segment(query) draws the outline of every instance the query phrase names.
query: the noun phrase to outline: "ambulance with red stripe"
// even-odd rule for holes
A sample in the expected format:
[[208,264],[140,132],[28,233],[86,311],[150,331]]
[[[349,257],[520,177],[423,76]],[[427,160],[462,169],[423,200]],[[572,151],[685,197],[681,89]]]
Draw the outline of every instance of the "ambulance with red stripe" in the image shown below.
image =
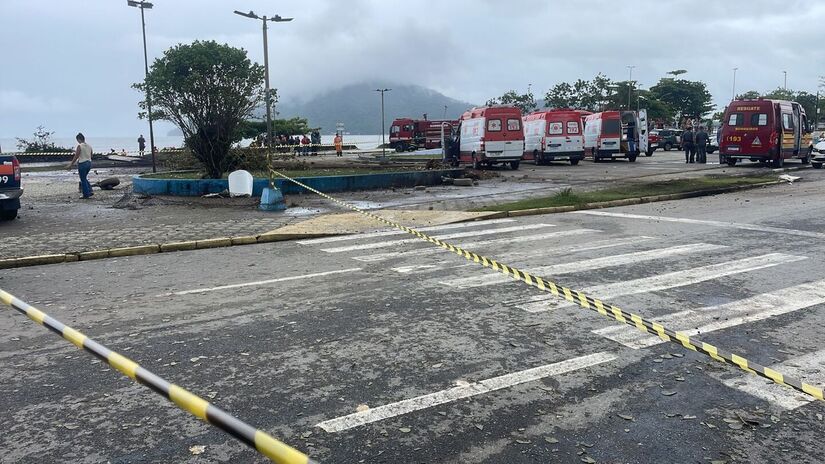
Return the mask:
[[13,156],[5,156],[0,153],[0,220],[11,220],[16,218],[18,210],[20,207],[20,198],[23,192],[21,185],[21,173],[19,161]]
[[524,160],[531,160],[537,165],[546,164],[553,161],[569,161],[571,165],[577,165],[584,157],[583,119],[580,111],[571,110],[550,110],[531,113],[523,118],[525,139],[525,145]]
[[459,162],[470,164],[476,169],[497,164],[509,164],[512,169],[518,169],[524,150],[524,134],[522,126],[522,114],[520,108],[504,105],[497,105],[471,109],[463,114],[460,120],[458,132],[459,156]]
[[810,161],[812,141],[811,128],[804,109],[799,103],[790,101],[763,99],[741,100],[731,102],[726,109],[721,130],[719,144],[720,162],[733,166],[740,160],[748,160],[755,162],[769,163],[776,168],[782,167],[786,159],[799,159],[804,165]]

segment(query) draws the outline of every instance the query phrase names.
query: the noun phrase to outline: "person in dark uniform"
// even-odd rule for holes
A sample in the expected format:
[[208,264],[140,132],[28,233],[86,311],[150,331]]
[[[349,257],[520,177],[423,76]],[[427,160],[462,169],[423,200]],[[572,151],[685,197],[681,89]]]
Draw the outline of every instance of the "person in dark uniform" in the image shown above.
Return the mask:
[[709,137],[702,125],[694,136],[696,148],[697,156],[697,162],[703,164],[707,164],[707,146],[709,142]]
[[694,140],[695,142],[694,134],[692,130],[692,127],[688,127],[682,134],[682,146],[685,151],[685,155],[686,163],[694,163],[695,151],[695,147]]

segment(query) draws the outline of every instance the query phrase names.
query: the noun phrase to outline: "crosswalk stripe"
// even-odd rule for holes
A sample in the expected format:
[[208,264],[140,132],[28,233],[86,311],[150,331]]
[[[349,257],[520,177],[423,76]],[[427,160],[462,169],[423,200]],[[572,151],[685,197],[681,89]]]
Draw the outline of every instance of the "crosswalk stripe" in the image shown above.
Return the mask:
[[[731,275],[758,270],[783,264],[791,263],[807,259],[806,257],[789,255],[778,253],[771,253],[712,265],[704,266],[626,281],[601,285],[585,288],[581,292],[604,300],[621,296],[645,293],[690,285]],[[547,303],[556,298],[546,296],[541,300],[536,300],[516,307],[532,313],[540,312],[549,310]],[[569,305],[563,303],[556,308]]]
[[[507,237],[471,242],[457,244],[465,249],[474,249],[483,246],[506,243],[533,242],[541,243],[543,247],[546,241],[556,239],[593,233],[601,231],[590,229],[574,229],[568,230],[537,234],[521,235],[514,237]],[[420,249],[413,250],[379,253],[368,255],[352,257],[353,259],[364,262],[374,262],[393,259],[400,259],[408,257],[418,257],[424,255],[443,254],[443,249],[429,247]],[[640,241],[633,238],[623,239],[628,243]],[[639,237],[643,240],[650,239],[650,237]],[[554,247],[553,250],[560,249],[560,247]]]
[[607,352],[596,353],[542,366],[470,383],[464,382],[456,382],[458,386],[432,393],[373,408],[322,422],[315,425],[330,433],[334,433],[439,405],[541,379],[574,371],[612,361],[616,359],[616,355]]
[[[296,243],[304,245],[320,244],[343,241],[400,235],[407,233],[399,230],[386,230],[371,233],[342,235],[302,240],[295,241]],[[496,219],[447,224],[435,226],[423,227],[416,230],[421,231],[429,231],[448,230],[491,225],[506,223],[513,223],[515,219],[502,218],[504,219]]]
[[202,293],[255,286],[267,285],[277,283],[296,280],[311,279],[330,275],[351,273],[356,272],[361,270],[361,268],[351,268],[347,269],[330,271],[301,275],[278,278],[256,281],[233,284],[180,291],[172,292],[157,296],[176,296]]
[[[527,269],[533,275],[548,277],[571,273],[600,269],[615,266],[627,265],[640,262],[687,254],[704,252],[722,249],[727,246],[702,243],[697,243],[616,255],[576,261]],[[443,284],[454,287],[471,288],[513,282],[514,280],[507,276],[491,274],[486,275],[465,277],[444,281]]]
[[[721,380],[726,386],[737,389],[767,401],[774,405],[787,410],[792,410],[814,401],[814,397],[800,394],[790,395],[787,388],[759,377],[747,374],[742,376]],[[788,375],[806,379],[809,383],[821,385],[825,384],[825,349],[791,358],[781,363],[769,367],[770,368]],[[719,374],[711,374],[715,377],[719,378]]]
[[[761,294],[724,304],[692,310],[680,311],[655,318],[656,322],[676,328],[686,334],[692,336],[736,326],[741,324],[759,321],[771,317],[825,303],[825,279]],[[665,342],[659,338],[642,333],[629,327],[617,326],[609,326],[592,332],[634,349],[649,347]]]
[[772,233],[781,236],[787,236],[789,235],[820,239],[825,238],[825,233],[814,232],[750,224],[708,220],[662,216],[643,215],[600,211],[575,211],[570,214],[582,214],[586,215],[646,220],[664,222],[669,222],[711,226]]
[[[491,235],[519,231],[540,229],[550,227],[555,227],[555,225],[541,223],[539,224],[530,224],[494,229],[462,232],[444,235],[436,236],[434,238],[445,240],[465,237]],[[362,244],[320,249],[328,253],[338,253],[395,246],[413,243],[421,243],[421,240],[417,238],[405,239],[373,242]]]

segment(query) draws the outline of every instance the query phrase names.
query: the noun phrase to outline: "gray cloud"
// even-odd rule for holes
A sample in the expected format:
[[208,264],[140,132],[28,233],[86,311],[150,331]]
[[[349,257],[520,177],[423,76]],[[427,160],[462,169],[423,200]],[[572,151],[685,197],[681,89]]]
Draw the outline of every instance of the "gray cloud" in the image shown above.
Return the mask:
[[[815,92],[820,63],[824,63],[825,3],[815,0],[733,0],[721,2],[630,0],[621,3],[608,0],[515,0],[511,2],[468,0],[391,2],[375,0],[330,1],[202,0],[154,0],[155,8],[147,13],[150,56],[158,56],[173,44],[208,38],[245,48],[255,61],[262,61],[260,24],[232,14],[233,9],[296,17],[292,23],[272,24],[269,37],[273,84],[285,99],[303,99],[340,86],[368,80],[421,84],[462,100],[480,102],[511,89],[525,90],[530,83],[538,96],[556,82],[590,78],[600,71],[614,79],[626,79],[629,64],[635,65],[634,77],[647,88],[672,69],[688,69],[687,78],[706,81],[718,104],[730,99],[732,67],[738,67],[737,90],[769,90],[782,85],[782,70],[788,70],[788,87]],[[41,123],[64,135],[82,129],[104,135],[127,135],[143,130],[144,123],[136,119],[138,95],[129,85],[143,77],[139,12],[119,0],[89,0],[82,3],[51,0],[1,0],[0,5],[0,41],[3,45],[3,70],[0,76],[0,136],[20,136]]]

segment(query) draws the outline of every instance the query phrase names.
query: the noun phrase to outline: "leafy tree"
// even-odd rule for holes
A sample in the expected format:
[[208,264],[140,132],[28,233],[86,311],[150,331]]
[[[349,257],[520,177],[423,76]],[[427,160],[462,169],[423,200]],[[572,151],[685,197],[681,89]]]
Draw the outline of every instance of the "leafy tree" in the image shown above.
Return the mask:
[[[581,109],[591,111],[602,111],[607,104],[615,103],[615,98],[611,98],[613,91],[614,83],[600,72],[592,81],[578,80],[572,84],[563,82],[556,85],[549,90],[545,96],[545,106],[553,108],[566,108]],[[626,99],[627,93],[624,94]]]
[[[304,134],[311,132],[307,119],[298,117],[287,119],[277,119],[273,120],[273,132],[277,135],[286,135],[290,136]],[[266,121],[254,120],[245,120],[239,126],[240,138],[254,138],[261,134],[266,133]]]
[[754,90],[750,90],[738,95],[736,95],[735,99],[737,100],[750,99],[758,99],[761,95],[760,93]]
[[685,118],[699,119],[704,115],[714,110],[715,106],[711,101],[711,95],[708,91],[704,82],[672,78],[663,78],[654,86],[650,90],[652,96],[664,103],[674,110],[675,115],[681,120]]
[[71,149],[57,146],[55,144],[51,139],[54,133],[53,131],[48,131],[44,126],[40,125],[35,129],[32,140],[20,138],[16,138],[17,142],[17,148],[22,151],[29,153],[38,152],[38,153],[53,152],[71,152]]
[[525,114],[531,113],[537,109],[537,105],[533,93],[530,91],[524,94],[519,94],[514,90],[510,90],[500,97],[491,99],[486,102],[487,106],[500,104],[516,106]]
[[682,69],[676,69],[678,70],[673,70],[666,73],[667,74],[674,76],[674,78],[678,78],[679,75],[685,74],[689,71]]
[[[134,84],[134,88],[145,91],[147,85],[151,91],[154,117],[170,121],[179,127],[183,133],[187,145],[202,164],[208,176],[219,179],[224,173],[235,169],[239,161],[237,157],[230,156],[230,148],[240,135],[239,126],[261,101],[264,95],[263,83],[264,71],[263,67],[250,61],[245,51],[212,41],[196,41],[191,44],[180,44],[167,50],[161,58],[156,59],[145,82]],[[145,101],[140,106],[146,108]]]

